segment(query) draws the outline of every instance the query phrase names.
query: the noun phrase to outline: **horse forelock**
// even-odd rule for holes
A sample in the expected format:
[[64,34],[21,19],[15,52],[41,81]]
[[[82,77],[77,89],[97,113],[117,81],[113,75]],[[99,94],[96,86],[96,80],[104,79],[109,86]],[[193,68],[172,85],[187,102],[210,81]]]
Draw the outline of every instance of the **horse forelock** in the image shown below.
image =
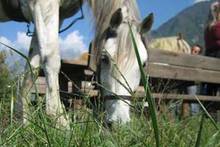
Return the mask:
[[[138,24],[140,20],[140,17],[136,2],[136,0],[88,0],[94,16],[95,30],[95,39],[93,45],[94,53],[98,62],[101,52],[101,50],[103,46],[103,38],[104,40],[103,33],[108,28],[113,13],[118,9],[123,7],[127,7],[128,11],[129,19],[128,21],[130,21],[134,22],[134,25]],[[125,27],[125,29],[121,29],[119,33],[118,34],[117,38],[119,38],[118,43],[118,48],[119,52],[123,52],[125,48],[127,50],[126,52],[131,54],[130,50],[132,50],[132,44],[128,43],[129,42],[128,39],[130,39],[130,35],[128,27]],[[117,58],[120,59],[120,57]],[[129,54],[127,55],[130,56]]]
[[[118,46],[117,52],[113,58],[117,64],[119,69],[124,73],[125,72],[129,71],[129,70],[136,60],[135,51],[134,53],[133,44],[131,38],[130,30],[128,26],[128,24],[123,24],[119,30],[118,32],[117,43],[117,48]],[[136,33],[133,34],[136,36]]]

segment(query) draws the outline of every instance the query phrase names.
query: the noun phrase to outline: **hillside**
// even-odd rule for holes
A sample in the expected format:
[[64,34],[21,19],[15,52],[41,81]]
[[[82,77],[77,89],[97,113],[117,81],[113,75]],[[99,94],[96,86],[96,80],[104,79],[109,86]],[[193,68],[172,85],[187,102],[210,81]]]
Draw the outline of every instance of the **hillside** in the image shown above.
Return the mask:
[[197,3],[192,6],[185,9],[178,14],[174,17],[169,20],[165,23],[160,26],[157,30],[153,31],[152,32],[152,36],[155,37],[160,37],[177,35],[178,33],[182,33],[185,39],[191,44],[198,43],[202,45],[204,45],[203,36],[204,28],[206,25],[207,19],[208,17],[209,7],[211,3],[212,2],[206,1],[198,3]]

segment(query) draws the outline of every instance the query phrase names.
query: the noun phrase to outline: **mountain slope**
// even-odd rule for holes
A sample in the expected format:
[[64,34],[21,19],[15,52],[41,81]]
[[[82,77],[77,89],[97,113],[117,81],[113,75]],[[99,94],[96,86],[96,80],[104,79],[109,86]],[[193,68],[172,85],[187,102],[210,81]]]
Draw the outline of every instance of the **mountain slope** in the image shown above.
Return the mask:
[[153,31],[152,32],[152,36],[155,37],[160,37],[177,35],[178,33],[182,33],[184,38],[185,39],[191,44],[198,43],[203,46],[204,44],[203,36],[204,28],[205,28],[208,17],[209,9],[211,2],[209,1],[205,1],[203,2],[197,3],[194,5],[190,7],[189,7],[182,11],[174,17],[169,20],[165,23],[160,26],[157,30]]

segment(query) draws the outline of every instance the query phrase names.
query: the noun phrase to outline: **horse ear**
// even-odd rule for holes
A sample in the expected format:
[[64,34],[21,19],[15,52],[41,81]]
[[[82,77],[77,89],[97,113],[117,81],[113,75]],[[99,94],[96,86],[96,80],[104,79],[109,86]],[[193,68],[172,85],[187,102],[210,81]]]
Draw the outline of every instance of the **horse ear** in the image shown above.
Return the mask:
[[145,34],[146,33],[151,29],[154,19],[153,13],[150,13],[143,21],[140,25],[140,30],[141,34]]
[[114,12],[111,18],[110,22],[110,26],[113,28],[117,28],[122,22],[123,17],[122,14],[121,8],[120,8]]

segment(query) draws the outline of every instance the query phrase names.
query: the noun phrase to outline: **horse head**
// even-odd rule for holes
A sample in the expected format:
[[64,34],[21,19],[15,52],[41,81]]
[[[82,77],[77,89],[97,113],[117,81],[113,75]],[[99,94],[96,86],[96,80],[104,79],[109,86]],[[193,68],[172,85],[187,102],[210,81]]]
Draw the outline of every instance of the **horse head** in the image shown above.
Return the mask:
[[132,92],[139,86],[140,78],[141,78],[139,68],[134,49],[133,43],[131,37],[131,30],[135,37],[135,38],[142,63],[143,65],[147,60],[147,56],[148,58],[146,47],[143,41],[143,37],[150,29],[152,25],[153,19],[153,14],[151,14],[141,23],[131,17],[129,13],[129,9],[126,7],[122,7],[115,11],[112,16],[108,27],[103,34],[103,39],[100,63],[100,82],[102,86],[101,91],[103,97],[105,101],[105,107],[107,114],[106,118],[108,122],[118,121],[124,123],[130,120],[129,110],[130,98]]

